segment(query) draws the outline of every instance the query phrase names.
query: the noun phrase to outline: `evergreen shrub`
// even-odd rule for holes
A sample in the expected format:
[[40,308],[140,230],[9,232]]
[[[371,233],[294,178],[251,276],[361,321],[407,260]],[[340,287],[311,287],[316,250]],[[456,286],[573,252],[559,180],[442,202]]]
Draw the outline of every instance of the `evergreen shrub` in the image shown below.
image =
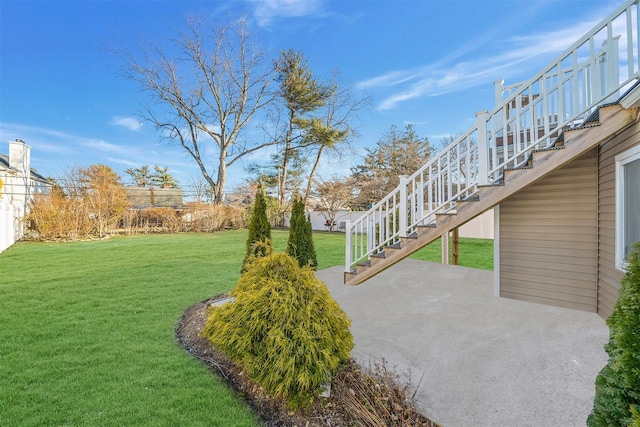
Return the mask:
[[[241,273],[246,270],[248,262],[255,257],[264,256],[267,252],[264,248],[271,248],[271,227],[267,215],[267,205],[264,192],[261,184],[259,184],[249,220],[249,232],[246,247],[246,254],[242,266]],[[266,245],[256,244],[258,243],[263,243]]]
[[289,236],[286,251],[289,255],[296,259],[300,267],[308,265],[315,270],[317,267],[317,257],[313,241],[312,228],[310,219],[305,216],[305,206],[303,201],[299,195],[294,198],[291,215]]
[[202,333],[216,347],[245,368],[250,378],[259,384],[271,395],[285,399],[291,409],[306,408],[331,380],[342,364],[349,359],[354,340],[349,330],[350,321],[344,312],[332,298],[323,282],[316,278],[314,272],[308,266],[300,267],[295,259],[284,253],[271,253],[266,256],[252,259],[231,294],[236,300],[209,309],[207,321]]
[[632,418],[632,423],[629,427],[640,427],[640,407],[636,406],[631,408]]
[[607,320],[610,331],[609,343],[604,346],[610,357],[607,364],[596,378],[596,391],[593,410],[587,421],[588,427],[633,426],[638,424],[640,409],[640,241],[634,245],[629,257],[625,276],[622,281],[618,299],[612,314]]

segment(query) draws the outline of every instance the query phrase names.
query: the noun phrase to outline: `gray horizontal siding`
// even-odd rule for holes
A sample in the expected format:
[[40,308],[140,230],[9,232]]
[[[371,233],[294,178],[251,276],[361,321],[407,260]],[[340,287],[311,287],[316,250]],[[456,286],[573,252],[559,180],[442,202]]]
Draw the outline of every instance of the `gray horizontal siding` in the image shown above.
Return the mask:
[[588,311],[597,311],[597,246],[598,231],[597,154],[595,149],[591,152],[549,175],[501,204],[500,211],[500,295],[504,297]]
[[606,318],[611,314],[618,296],[619,286],[624,274],[615,267],[615,156],[637,145],[640,141],[640,126],[636,123],[611,140],[599,147],[598,178],[598,207],[599,211],[598,222],[598,305],[597,310],[600,315]]

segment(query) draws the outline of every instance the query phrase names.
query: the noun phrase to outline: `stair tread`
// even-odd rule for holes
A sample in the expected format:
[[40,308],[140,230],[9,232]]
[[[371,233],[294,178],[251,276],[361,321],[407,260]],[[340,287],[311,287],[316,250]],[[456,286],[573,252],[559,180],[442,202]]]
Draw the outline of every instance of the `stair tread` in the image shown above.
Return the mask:
[[533,153],[542,152],[553,151],[565,149],[565,148],[564,144],[563,146],[550,146],[550,147],[533,150]]
[[[447,231],[462,224],[478,212],[483,212],[526,187],[529,182],[535,182],[570,161],[585,153],[591,147],[596,146],[614,133],[633,123],[634,117],[629,111],[621,107],[601,111],[601,107],[580,126],[569,130],[574,131],[601,127],[601,130],[567,134],[563,130],[550,147],[533,150],[528,162],[532,161],[534,153],[561,151],[567,148],[563,153],[536,156],[536,166],[528,164],[514,168],[505,168],[505,172],[511,170],[534,169],[541,166],[541,172],[533,174],[527,173],[511,175],[505,186],[505,179],[478,186],[478,188],[487,187],[503,187],[505,189],[487,190],[456,202],[481,202],[476,209],[467,204],[464,209],[435,213],[434,217],[459,215],[457,218],[445,219],[436,223],[416,225],[416,229],[423,231],[413,233],[402,240],[402,244],[389,245],[384,249],[405,249],[401,252],[389,251],[385,256],[384,252],[371,256],[385,259],[374,264],[369,264],[370,269],[360,270],[361,278],[352,278],[349,284],[361,283],[438,238],[442,235],[439,231]],[[566,139],[568,145],[564,145]]]
[[480,197],[478,196],[471,196],[473,197],[469,197],[462,199],[458,200],[457,203],[468,202],[476,202],[480,200]]
[[527,165],[523,166],[522,166],[510,168],[505,168],[505,172],[512,171],[522,170],[533,169],[533,166]]
[[484,187],[499,187],[504,186],[504,182],[503,180],[499,180],[499,181],[487,184],[480,184],[477,186],[481,188]]

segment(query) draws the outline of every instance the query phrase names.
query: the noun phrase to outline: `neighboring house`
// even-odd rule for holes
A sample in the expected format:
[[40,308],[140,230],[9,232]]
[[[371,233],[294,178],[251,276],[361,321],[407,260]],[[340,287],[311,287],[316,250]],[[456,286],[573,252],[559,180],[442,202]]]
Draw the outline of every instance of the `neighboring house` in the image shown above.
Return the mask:
[[494,294],[498,296],[595,312],[606,318],[612,313],[624,271],[624,259],[633,243],[640,240],[640,55],[637,29],[639,1],[633,0],[624,4],[529,81],[508,87],[496,83],[498,105],[491,111],[478,113],[475,125],[410,177],[402,177],[399,187],[359,219],[347,223],[345,283],[354,285],[362,282],[438,238],[448,238],[449,232],[490,209],[494,209]]
[[23,218],[29,207],[29,204],[35,194],[49,193],[52,184],[45,178],[37,173],[30,165],[30,147],[21,140],[9,141],[9,155],[0,154],[0,179],[3,183],[0,199],[0,253],[22,237],[24,233],[24,225]]
[[184,204],[182,190],[178,188],[165,188],[143,187],[126,187],[127,198],[133,209],[142,209],[152,207],[170,207],[175,209],[182,208]]

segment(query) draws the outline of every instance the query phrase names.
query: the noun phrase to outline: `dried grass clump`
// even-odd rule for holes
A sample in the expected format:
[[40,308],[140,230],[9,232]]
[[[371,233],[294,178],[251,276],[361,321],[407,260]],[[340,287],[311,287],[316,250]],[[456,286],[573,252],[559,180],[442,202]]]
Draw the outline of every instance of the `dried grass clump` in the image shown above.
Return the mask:
[[174,208],[166,207],[152,207],[136,210],[130,210],[123,215],[123,223],[128,233],[176,233],[182,231],[182,219]]
[[201,232],[213,232],[228,229],[238,229],[245,227],[245,210],[237,206],[219,204],[215,205],[199,203],[193,203],[188,205],[183,217],[186,231]]
[[54,191],[50,194],[37,194],[31,202],[30,209],[25,218],[31,237],[43,240],[77,240],[90,238],[94,227],[86,205],[79,200],[67,198],[59,191]]
[[342,369],[334,379],[332,386],[332,395],[339,395],[341,401],[345,408],[344,415],[350,425],[373,427],[400,426],[407,427],[421,426],[432,427],[438,427],[438,425],[418,413],[414,407],[410,393],[410,384],[403,384],[396,373],[389,370],[384,359],[379,363],[375,363],[368,369],[363,369],[352,360],[348,369]]

